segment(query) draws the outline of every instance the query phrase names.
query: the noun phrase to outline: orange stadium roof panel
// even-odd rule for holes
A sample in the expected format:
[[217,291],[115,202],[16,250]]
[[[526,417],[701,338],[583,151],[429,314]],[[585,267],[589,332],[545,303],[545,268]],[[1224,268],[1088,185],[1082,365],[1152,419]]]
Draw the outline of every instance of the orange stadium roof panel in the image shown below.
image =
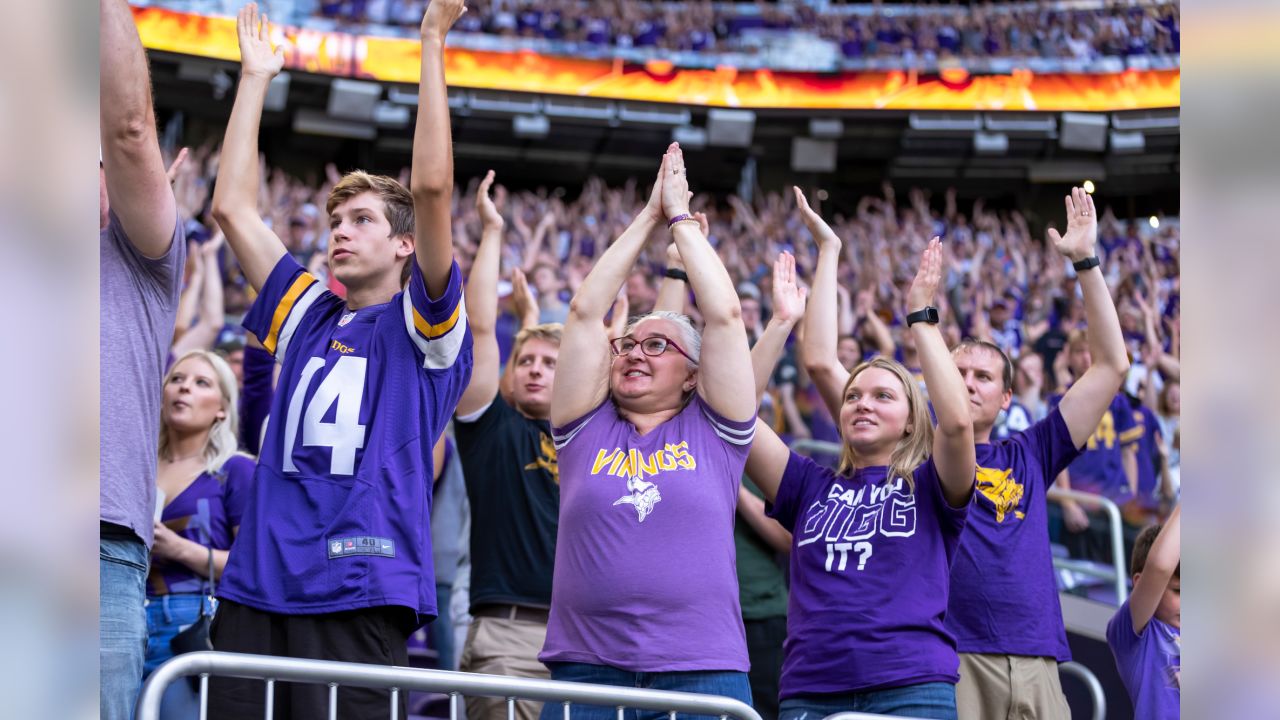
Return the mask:
[[[1180,70],[1128,71],[1104,74],[1035,74],[1024,70],[1002,75],[977,75],[945,70],[938,74],[917,74],[910,71],[819,73],[743,70],[723,66],[713,69],[681,69],[661,61],[642,64],[544,55],[527,51],[498,52],[447,48],[446,75],[449,86],[623,100],[756,109],[1040,111],[1113,111],[1180,107]],[[412,39],[366,36],[278,26],[272,28],[273,41],[286,46],[286,69],[395,83],[418,83],[421,43]],[[232,61],[239,58],[234,18],[206,16],[152,7],[132,8],[144,46],[153,50]]]

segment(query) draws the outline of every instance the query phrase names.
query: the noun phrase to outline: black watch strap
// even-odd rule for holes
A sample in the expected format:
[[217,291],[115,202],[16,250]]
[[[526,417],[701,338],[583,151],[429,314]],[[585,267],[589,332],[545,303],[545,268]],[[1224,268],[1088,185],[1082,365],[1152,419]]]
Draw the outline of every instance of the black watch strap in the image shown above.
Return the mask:
[[1100,266],[1101,263],[1099,258],[1095,255],[1073,262],[1073,268],[1078,273],[1083,272],[1094,267]]
[[918,322],[925,322],[931,324],[939,324],[939,310],[931,305],[920,310],[914,311],[906,316],[906,322],[908,327]]
[[672,268],[667,268],[664,273],[664,276],[668,278],[679,280],[686,283],[689,281],[687,273],[683,270]]

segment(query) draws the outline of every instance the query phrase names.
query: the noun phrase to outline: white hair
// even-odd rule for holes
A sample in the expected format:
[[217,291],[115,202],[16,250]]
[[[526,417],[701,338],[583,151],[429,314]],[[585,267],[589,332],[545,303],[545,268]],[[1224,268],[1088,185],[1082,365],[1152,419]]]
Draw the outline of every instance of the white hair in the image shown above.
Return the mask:
[[[216,476],[227,461],[236,454],[238,449],[238,387],[233,371],[225,360],[215,353],[204,350],[194,350],[184,354],[173,362],[163,380],[162,386],[167,385],[181,363],[190,358],[199,357],[209,364],[217,378],[223,404],[224,417],[215,420],[209,430],[204,449],[205,471]],[[169,452],[169,438],[163,413],[161,413],[158,450],[158,456],[164,458]]]
[[694,326],[690,317],[683,314],[671,311],[653,311],[633,319],[626,328],[625,334],[631,335],[641,322],[658,319],[670,321],[677,326],[681,337],[672,339],[677,340],[680,346],[689,356],[691,369],[697,368],[700,361],[701,335]]

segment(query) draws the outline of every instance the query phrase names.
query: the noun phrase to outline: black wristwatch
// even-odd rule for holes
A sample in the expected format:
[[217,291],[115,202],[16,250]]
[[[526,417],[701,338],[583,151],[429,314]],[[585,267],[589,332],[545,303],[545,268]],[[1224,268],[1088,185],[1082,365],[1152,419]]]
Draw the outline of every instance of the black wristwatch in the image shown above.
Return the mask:
[[1095,255],[1073,262],[1073,267],[1076,272],[1079,273],[1100,265],[1101,263],[1098,257]]
[[667,268],[664,273],[665,277],[688,283],[689,279],[687,273],[683,270],[675,268]]
[[928,306],[922,309],[912,312],[906,316],[906,322],[908,327],[918,322],[925,322],[931,324],[938,324],[940,320],[938,309],[932,306]]

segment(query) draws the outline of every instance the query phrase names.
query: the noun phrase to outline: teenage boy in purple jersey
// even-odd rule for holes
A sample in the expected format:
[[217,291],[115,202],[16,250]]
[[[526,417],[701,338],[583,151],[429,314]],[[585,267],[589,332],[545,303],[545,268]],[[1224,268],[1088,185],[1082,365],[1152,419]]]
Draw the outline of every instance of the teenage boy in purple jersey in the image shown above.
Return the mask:
[[1136,539],[1132,560],[1134,590],[1128,600],[1119,608],[1107,627],[1106,636],[1137,716],[1166,719],[1180,717],[1180,675],[1181,665],[1180,614],[1180,505],[1174,509],[1165,525],[1147,527]]
[[951,592],[945,626],[955,637],[962,661],[957,696],[961,716],[979,718],[1027,717],[1068,719],[1071,715],[1059,682],[1057,663],[1071,660],[1050,555],[1046,493],[1060,472],[1080,454],[1122,383],[1129,366],[1118,317],[1102,272],[1093,262],[1098,222],[1091,197],[1077,188],[1066,198],[1067,228],[1065,234],[1048,231],[1059,253],[1075,263],[1085,305],[1093,362],[1046,418],[1004,440],[992,440],[992,430],[1001,409],[1011,406],[1014,368],[999,347],[987,342],[963,341],[952,352],[968,391],[977,445],[977,488],[966,531],[951,571]]
[[156,463],[162,376],[176,318],[187,248],[174,197],[161,156],[154,117],[147,60],[129,7],[125,0],[101,0],[99,45],[101,158],[100,181],[100,385],[100,717],[119,720],[131,717],[143,673],[147,634],[144,586],[153,539],[153,521],[156,505]]
[[[458,268],[452,257],[450,207],[453,177],[443,60],[444,36],[464,10],[461,0],[432,0],[422,24],[422,76],[410,191],[391,178],[351,172],[335,186],[326,205],[332,227],[327,256],[333,275],[348,288],[344,303],[288,256],[285,246],[258,216],[258,125],[269,82],[284,64],[281,50],[271,51],[266,20],[250,2],[237,18],[243,70],[223,149],[212,210],[258,296],[244,323],[282,366],[255,477],[255,488],[221,584],[212,640],[218,650],[407,666],[406,639],[413,630],[437,615],[429,526],[433,447],[469,380],[471,348]],[[238,718],[262,715],[264,700],[261,683],[220,678],[212,684],[212,715]],[[321,685],[290,684],[276,689],[275,716],[313,719],[328,713],[328,689]],[[341,717],[384,717],[390,692],[348,688],[337,694]]]
[[[733,524],[741,474],[753,433],[756,405],[747,336],[731,278],[691,214],[683,154],[674,142],[668,149],[648,203],[624,233],[602,255],[573,298],[564,331],[550,410],[561,480],[561,499],[550,616],[541,660],[549,666],[553,679],[718,694],[749,703],[748,658],[734,563]],[[666,219],[706,324],[701,336],[684,315],[659,310],[632,322],[623,336],[609,339],[603,321],[653,228]],[[573,717],[612,720],[614,707],[574,706]],[[557,720],[563,709],[549,703],[542,710],[543,720]]]
[[823,383],[843,375],[838,412],[843,449],[840,469],[836,472],[790,450],[769,428],[761,423],[747,463],[748,474],[774,504],[769,513],[793,533],[787,643],[780,692],[780,719],[793,720],[850,711],[927,718],[956,718],[957,655],[953,638],[944,626],[951,563],[964,527],[974,487],[973,427],[964,385],[937,326],[938,312],[932,305],[942,273],[941,244],[936,237],[928,245],[907,295],[907,321],[937,418],[934,428],[923,393],[906,366],[883,357],[859,364],[851,373],[838,364],[835,316],[837,272],[841,241],[795,189],[799,211],[820,247],[812,294],[805,316],[804,356]]

